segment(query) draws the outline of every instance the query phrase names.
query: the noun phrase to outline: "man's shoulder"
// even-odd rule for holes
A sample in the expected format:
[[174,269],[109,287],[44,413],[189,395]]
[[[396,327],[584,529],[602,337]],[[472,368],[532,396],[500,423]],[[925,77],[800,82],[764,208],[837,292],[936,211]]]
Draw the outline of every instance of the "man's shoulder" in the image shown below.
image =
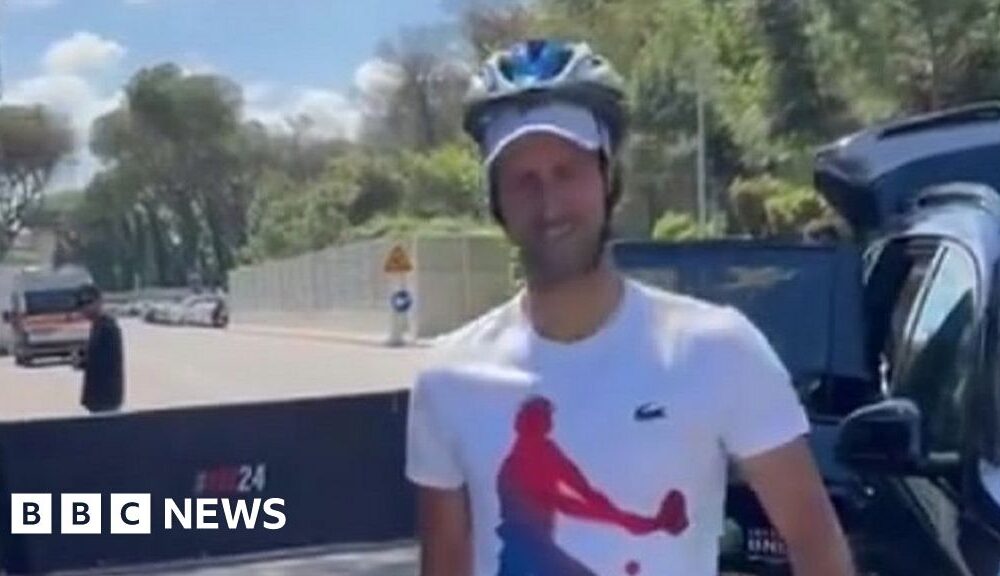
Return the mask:
[[722,305],[691,296],[682,294],[640,282],[634,282],[646,304],[648,318],[659,337],[675,342],[679,340],[687,344],[707,344],[728,345],[736,341],[752,336],[756,329],[743,313],[732,306]]
[[446,355],[466,350],[471,347],[482,347],[496,344],[508,330],[516,327],[518,320],[516,306],[516,299],[510,299],[486,312],[456,329],[436,337],[433,344],[434,348],[437,353]]
[[421,371],[422,379],[429,379],[470,369],[481,370],[483,366],[503,364],[510,351],[510,335],[521,328],[517,307],[517,298],[512,298],[456,329],[436,337],[433,342],[431,352]]
[[714,330],[731,328],[732,323],[743,315],[733,307],[718,304],[702,299],[669,290],[639,281],[632,281],[645,303],[652,318],[661,323],[668,323],[701,330]]

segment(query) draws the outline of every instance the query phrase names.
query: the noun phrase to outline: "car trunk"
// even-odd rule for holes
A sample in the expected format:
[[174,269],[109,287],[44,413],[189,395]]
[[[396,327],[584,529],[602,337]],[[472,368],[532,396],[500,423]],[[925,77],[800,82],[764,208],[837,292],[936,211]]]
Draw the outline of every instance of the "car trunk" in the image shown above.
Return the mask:
[[974,182],[1000,189],[1000,172],[997,168],[997,160],[1000,156],[1000,103],[987,103],[941,112],[889,123],[859,132],[820,150],[815,158],[814,179],[816,188],[827,200],[855,229],[864,235],[883,227],[894,217],[906,212],[922,191],[931,186],[955,182]]

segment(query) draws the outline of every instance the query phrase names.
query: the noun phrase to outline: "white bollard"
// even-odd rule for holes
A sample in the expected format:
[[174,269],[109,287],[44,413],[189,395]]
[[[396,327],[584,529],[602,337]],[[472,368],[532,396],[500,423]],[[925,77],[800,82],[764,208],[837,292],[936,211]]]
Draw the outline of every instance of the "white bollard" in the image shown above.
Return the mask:
[[398,347],[406,345],[406,334],[408,326],[407,317],[405,313],[392,311],[390,322],[390,333],[387,342],[387,346]]
[[387,341],[387,345],[396,347],[406,345],[406,336],[409,329],[409,310],[412,304],[412,299],[404,284],[400,289],[393,293],[390,299],[390,324],[389,337]]

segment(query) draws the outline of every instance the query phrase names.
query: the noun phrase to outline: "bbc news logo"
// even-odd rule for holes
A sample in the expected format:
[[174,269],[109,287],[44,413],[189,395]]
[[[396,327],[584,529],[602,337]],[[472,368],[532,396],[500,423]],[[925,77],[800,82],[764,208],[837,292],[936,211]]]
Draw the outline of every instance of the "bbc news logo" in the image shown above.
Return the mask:
[[[286,525],[284,498],[235,499],[231,498],[186,498],[180,501],[167,498],[163,501],[161,518],[165,530],[181,530],[256,529],[259,525],[268,530],[279,530]],[[153,522],[152,498],[150,494],[108,494],[110,534],[151,534]],[[103,494],[60,494],[60,534],[103,534]],[[53,494],[20,494],[11,494],[11,534],[54,534]]]

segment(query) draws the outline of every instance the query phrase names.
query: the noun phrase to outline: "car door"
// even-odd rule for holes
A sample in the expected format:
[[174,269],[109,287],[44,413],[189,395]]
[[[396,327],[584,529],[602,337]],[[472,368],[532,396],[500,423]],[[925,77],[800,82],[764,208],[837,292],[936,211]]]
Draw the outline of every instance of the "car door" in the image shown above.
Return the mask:
[[983,373],[983,384],[970,405],[969,410],[974,435],[969,445],[969,456],[965,470],[965,483],[963,493],[963,522],[960,537],[960,545],[971,573],[976,576],[995,576],[1000,574],[1000,444],[1000,362],[1000,296],[996,281],[1000,279],[1000,267],[994,274],[994,291],[987,308],[991,323],[988,327],[985,342],[986,355]]
[[925,417],[927,447],[933,452],[958,452],[961,445],[963,401],[971,386],[973,373],[978,361],[975,332],[980,323],[976,315],[976,304],[980,293],[977,269],[971,255],[959,245],[943,240],[938,245],[928,269],[912,275],[925,277],[913,300],[905,290],[898,307],[893,329],[895,333],[889,359],[892,375],[889,385],[890,395],[911,398],[921,409]]
[[[873,265],[869,279],[874,301],[881,311],[879,361],[885,395],[912,399],[924,414],[925,443],[931,454],[958,455],[962,442],[964,410],[978,363],[977,333],[981,325],[976,312],[982,284],[972,254],[960,245],[947,239],[922,237],[901,239],[885,245],[877,262]],[[927,552],[958,569],[963,563],[958,543],[960,519],[960,479],[913,477],[896,478],[892,482],[899,506],[910,508],[916,520],[914,528],[921,533],[919,538],[933,544],[934,552]]]

